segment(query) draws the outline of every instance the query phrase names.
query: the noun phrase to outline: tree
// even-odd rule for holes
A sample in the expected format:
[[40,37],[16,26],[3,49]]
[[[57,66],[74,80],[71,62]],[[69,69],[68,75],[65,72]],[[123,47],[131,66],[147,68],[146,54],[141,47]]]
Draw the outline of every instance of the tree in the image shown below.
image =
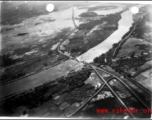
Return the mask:
[[135,52],[132,52],[131,54],[131,58],[134,58]]
[[117,43],[114,43],[113,46],[113,48],[117,47]]
[[51,51],[50,49],[48,52],[48,55],[52,55],[53,53],[52,49]]
[[1,56],[0,57],[0,61],[1,61],[0,65],[3,67],[9,66],[16,63],[16,60],[12,59],[10,55],[11,54],[5,54]]
[[97,56],[95,59],[94,57],[94,62],[97,63],[99,63],[99,58]]
[[47,66],[47,63],[43,63],[44,66]]
[[144,51],[141,51],[141,56],[145,55],[144,54]]

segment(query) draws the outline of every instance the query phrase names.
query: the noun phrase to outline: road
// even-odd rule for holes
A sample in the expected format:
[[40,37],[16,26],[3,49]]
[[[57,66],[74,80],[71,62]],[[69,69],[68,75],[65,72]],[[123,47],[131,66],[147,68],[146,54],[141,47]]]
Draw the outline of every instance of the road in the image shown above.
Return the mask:
[[[96,74],[100,79],[103,83],[100,87],[98,91],[91,96],[90,99],[89,99],[74,112],[70,115],[67,117],[71,117],[72,116],[80,110],[89,103],[92,98],[93,98],[98,94],[99,94],[100,91],[102,91],[103,87],[106,85],[117,99],[127,110],[128,108],[127,106],[122,100],[115,92],[109,84],[109,81],[114,78],[123,84],[123,86],[127,87],[130,91],[141,104],[142,105],[146,108],[148,108],[148,107],[143,101],[143,100],[138,97],[134,91],[130,88],[128,84],[124,83],[122,79],[121,79],[113,73],[110,72],[104,69],[100,68],[97,67],[85,62],[81,61],[79,61],[75,58],[69,55],[64,54],[60,49],[60,47],[63,43],[64,42],[68,39],[71,34],[74,33],[77,28],[76,24],[73,25],[75,25],[75,27],[67,36],[57,47],[57,51],[61,54],[69,58],[70,59],[72,59],[76,61],[87,65],[90,66],[91,70],[92,68]],[[101,71],[108,74],[112,76],[112,78],[107,80],[106,81],[99,72],[100,71]],[[71,10],[73,10],[72,18],[73,24],[74,22],[75,23],[74,18],[74,9]],[[136,117],[131,113],[130,112],[130,116],[134,118]],[[33,78],[33,82],[34,80],[36,78]]]
[[[75,28],[67,37],[61,44],[58,45],[58,51],[59,53],[68,57],[71,59],[72,59],[85,64],[90,66],[94,71],[96,74],[101,80],[101,82],[102,80],[104,84],[101,86],[100,87],[98,91],[89,99],[74,112],[70,115],[67,117],[71,117],[72,116],[80,110],[95,96],[102,90],[105,85],[108,87],[113,94],[123,106],[127,109],[129,108],[127,106],[122,100],[111,87],[108,83],[111,79],[109,80],[108,81],[108,82],[99,74],[98,71],[99,70],[108,74],[111,75],[128,89],[138,101],[139,103],[140,101],[141,105],[148,109],[150,108],[142,101],[144,100],[141,100],[135,92],[130,88],[128,84],[124,83],[123,80],[118,77],[112,73],[109,72],[101,68],[99,68],[83,61],[79,61],[75,58],[73,58],[73,57],[69,55],[69,56],[64,54],[61,50],[60,52],[60,45],[62,45],[63,42],[67,39],[68,39],[69,35],[72,34],[77,27],[74,21],[74,9],[71,10],[73,10],[72,14],[73,12],[72,16],[72,20],[75,26]],[[127,39],[134,30],[136,25],[135,25],[133,30],[131,32],[125,39]],[[135,117],[131,112],[129,113],[132,118],[136,118]],[[145,88],[140,86],[144,91],[145,89]],[[115,52],[118,47],[117,47],[114,52],[115,55]],[[136,83],[135,85],[139,87]],[[121,43],[122,42],[120,42],[119,47]]]
[[[42,70],[35,73],[33,73],[31,74],[18,79],[10,81],[4,84],[0,84],[0,90],[6,91],[5,94],[1,94],[0,97],[0,101],[2,101],[6,99],[19,94],[32,88],[36,87],[45,83],[46,82],[50,81],[51,79],[53,80],[57,79],[57,78],[67,74],[67,71],[64,71],[68,68],[64,67],[63,69],[59,69],[60,66],[64,66],[70,62],[69,64],[73,65],[77,63],[71,61],[71,60],[69,61],[65,61],[64,64],[60,64],[54,67],[50,66],[49,65],[46,69],[42,69]],[[60,52],[60,47],[64,41],[66,41],[72,33],[74,33],[76,29],[76,27],[75,27],[58,46],[57,49],[59,53],[71,59],[73,59],[73,58],[69,56],[64,54],[65,53]],[[75,69],[71,67],[69,70],[69,71]],[[50,73],[54,73],[52,72],[57,71],[53,74],[48,74]],[[76,69],[78,69],[78,65],[77,67],[75,66]],[[42,77],[43,75],[43,81],[42,79],[41,75]]]

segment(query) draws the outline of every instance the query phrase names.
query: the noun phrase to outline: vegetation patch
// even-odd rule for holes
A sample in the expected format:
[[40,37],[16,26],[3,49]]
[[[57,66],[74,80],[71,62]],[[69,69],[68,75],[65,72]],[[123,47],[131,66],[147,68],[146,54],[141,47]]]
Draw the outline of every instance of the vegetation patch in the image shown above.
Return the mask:
[[99,16],[94,12],[86,12],[79,15],[81,17],[94,17]]

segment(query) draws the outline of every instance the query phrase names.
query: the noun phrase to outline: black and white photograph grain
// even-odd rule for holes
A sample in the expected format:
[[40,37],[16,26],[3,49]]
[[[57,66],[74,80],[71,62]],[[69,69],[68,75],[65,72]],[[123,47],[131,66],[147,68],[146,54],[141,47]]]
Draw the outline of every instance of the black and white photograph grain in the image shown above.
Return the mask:
[[0,118],[51,118],[59,119],[63,118],[68,119],[127,119],[152,118],[152,44],[152,2],[140,1],[0,1],[0,69]]

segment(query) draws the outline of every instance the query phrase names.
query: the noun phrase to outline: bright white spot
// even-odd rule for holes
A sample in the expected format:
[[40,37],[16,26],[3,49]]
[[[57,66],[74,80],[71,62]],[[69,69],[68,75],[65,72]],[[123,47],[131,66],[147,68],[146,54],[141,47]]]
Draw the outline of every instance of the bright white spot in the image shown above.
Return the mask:
[[101,83],[98,83],[98,87],[102,86],[101,85]]
[[139,12],[139,8],[135,6],[131,8],[131,11],[133,14],[137,14]]
[[74,104],[77,106],[75,107],[80,107],[80,104],[78,103]]
[[37,52],[37,50],[33,50],[29,52],[24,53],[26,54],[24,55],[30,55]]
[[24,2],[27,3],[27,1]]
[[52,12],[54,9],[54,5],[50,3],[50,5],[49,3],[46,7],[46,9],[48,12]]
[[125,116],[124,119],[128,119],[129,117],[130,116]]
[[51,50],[55,50],[60,43],[59,41],[58,43],[54,44],[51,49]]

